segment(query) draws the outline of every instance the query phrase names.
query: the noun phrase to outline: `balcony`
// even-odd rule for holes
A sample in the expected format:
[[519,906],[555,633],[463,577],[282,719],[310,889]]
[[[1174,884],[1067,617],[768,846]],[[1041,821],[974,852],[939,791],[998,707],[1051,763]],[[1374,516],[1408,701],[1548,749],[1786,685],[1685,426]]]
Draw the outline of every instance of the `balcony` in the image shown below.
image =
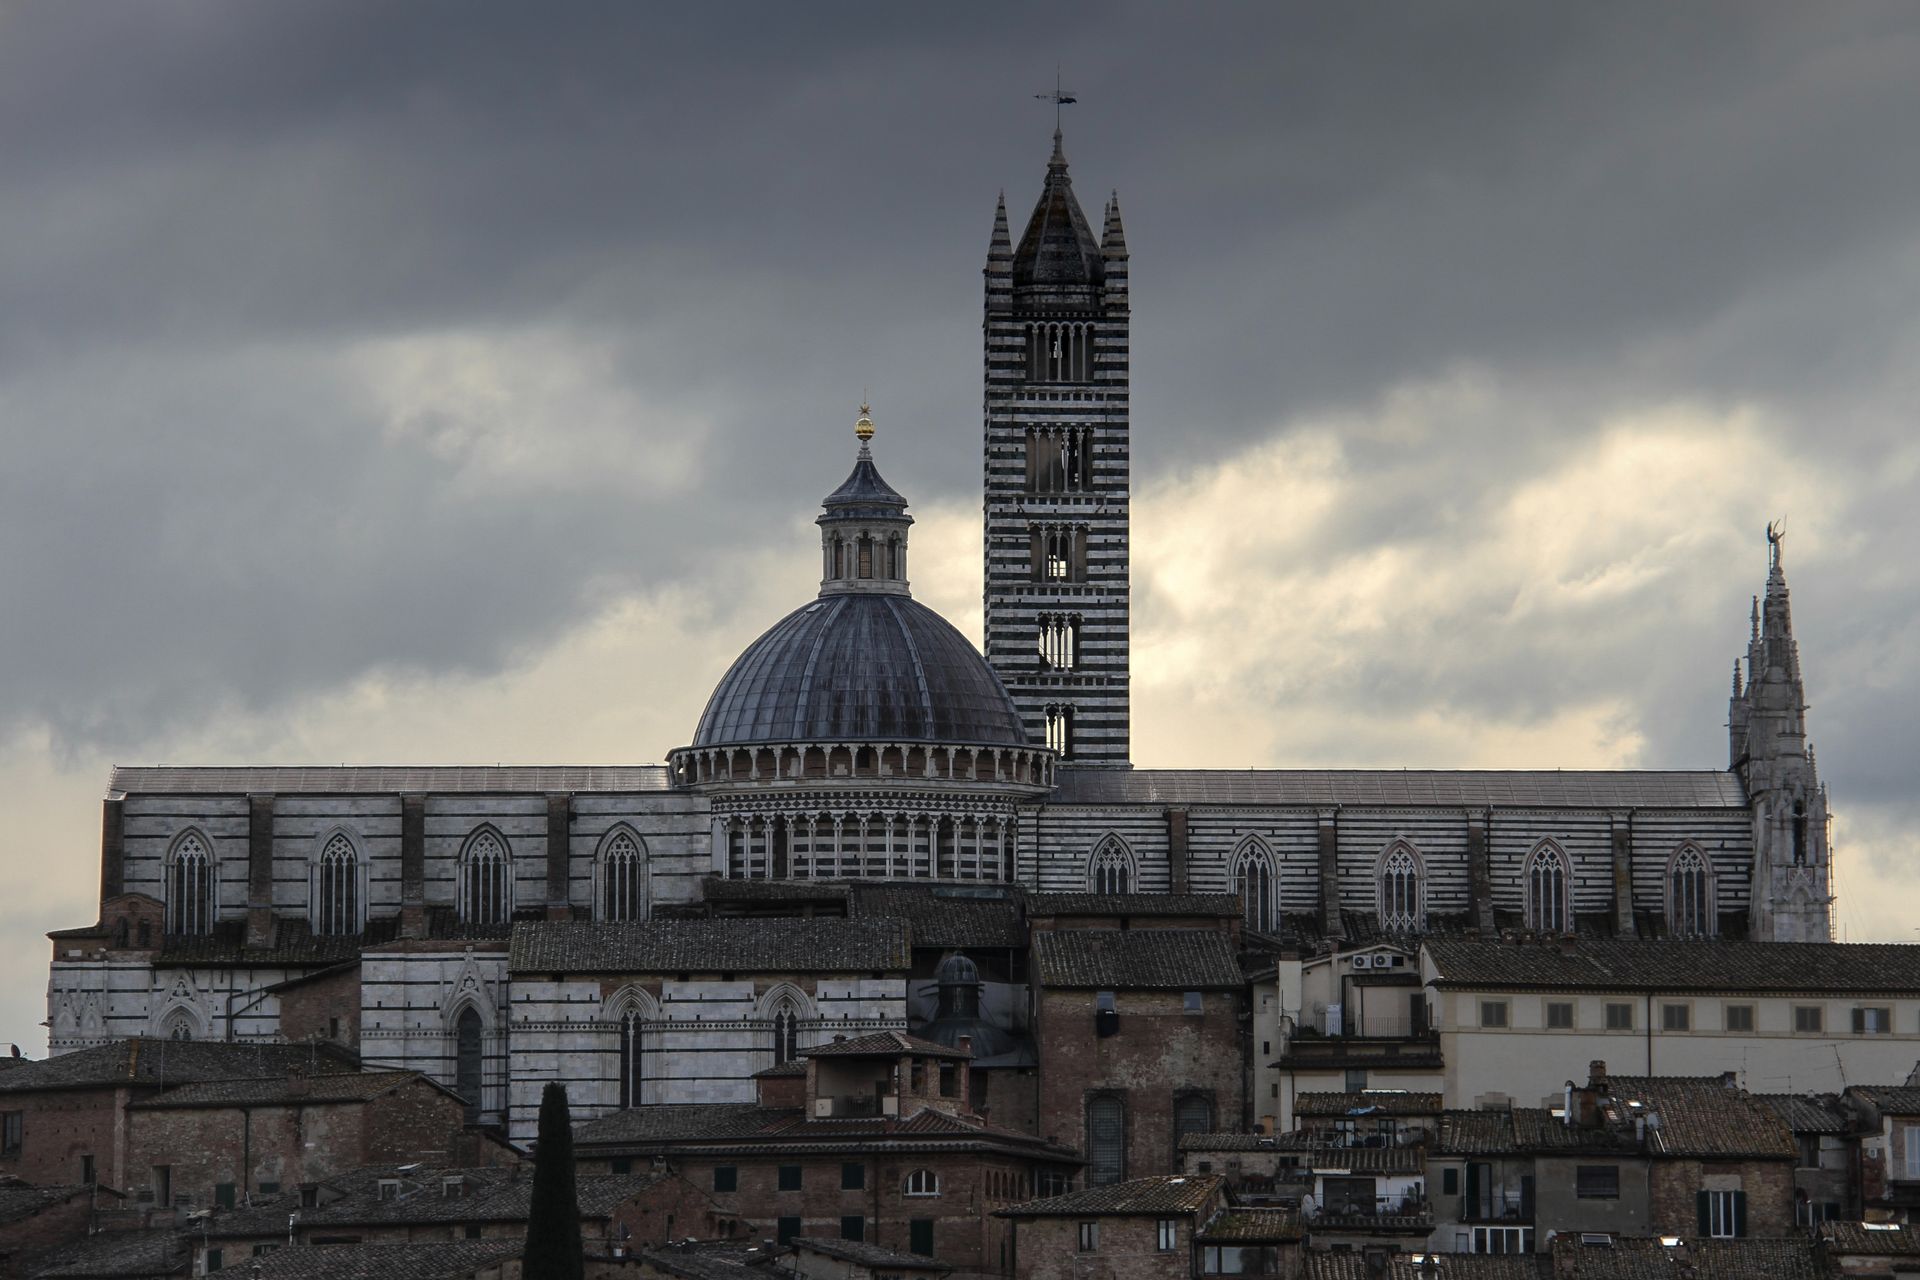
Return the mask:
[[1343,1231],[1370,1234],[1428,1234],[1433,1230],[1434,1216],[1432,1206],[1423,1199],[1401,1196],[1381,1196],[1372,1201],[1340,1200],[1307,1215],[1309,1225],[1321,1231]]

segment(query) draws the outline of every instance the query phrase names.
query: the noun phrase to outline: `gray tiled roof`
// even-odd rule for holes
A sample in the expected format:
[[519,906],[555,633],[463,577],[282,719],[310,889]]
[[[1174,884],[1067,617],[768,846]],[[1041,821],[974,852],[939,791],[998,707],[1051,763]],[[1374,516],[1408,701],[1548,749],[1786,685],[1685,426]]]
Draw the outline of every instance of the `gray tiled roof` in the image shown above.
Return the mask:
[[1506,1110],[1483,1109],[1479,1110],[1446,1110],[1440,1115],[1432,1147],[1435,1156],[1503,1154],[1515,1152],[1518,1148],[1512,1117]]
[[1841,1134],[1847,1132],[1850,1126],[1838,1098],[1832,1095],[1755,1094],[1752,1098],[1773,1110],[1794,1133],[1820,1133]]
[[1060,767],[1054,801],[1069,804],[1154,803],[1289,806],[1384,806],[1744,809],[1747,802],[1736,774],[1714,771],[1305,770],[1121,770]]
[[1298,1210],[1273,1207],[1238,1207],[1219,1212],[1195,1234],[1196,1240],[1207,1243],[1228,1242],[1278,1242],[1299,1240],[1304,1234]]
[[1159,1213],[1189,1213],[1202,1209],[1223,1184],[1222,1176],[1210,1174],[1187,1174],[1149,1177],[1069,1192],[1058,1196],[1024,1202],[996,1211],[999,1215],[1013,1217],[1144,1215]]
[[908,1116],[808,1117],[799,1109],[762,1108],[748,1104],[691,1104],[670,1107],[650,1106],[609,1113],[576,1129],[576,1147],[613,1151],[698,1147],[705,1152],[761,1155],[878,1149],[925,1151],[978,1150],[1009,1151],[1063,1163],[1079,1163],[1076,1153],[1029,1135],[924,1106]]
[[891,1270],[948,1272],[954,1268],[950,1265],[925,1256],[893,1251],[868,1242],[816,1237],[799,1237],[792,1242],[796,1249],[806,1249],[830,1257],[877,1269]]
[[[533,1179],[530,1164],[469,1168],[420,1166],[367,1166],[326,1180],[337,1195],[316,1206],[299,1208],[301,1222],[310,1228],[424,1224],[521,1223],[528,1218]],[[284,1231],[288,1209],[298,1206],[298,1193],[291,1190],[245,1207],[217,1211],[205,1226],[210,1237],[243,1239]],[[582,1219],[604,1219],[668,1174],[626,1174],[582,1175],[577,1179],[578,1206]],[[384,1181],[398,1183],[398,1194],[381,1199],[380,1184]],[[450,1178],[459,1178],[461,1194],[448,1196],[443,1185]]]
[[443,793],[657,792],[670,789],[666,765],[592,766],[161,766],[115,766],[108,786],[112,793],[244,794],[289,793],[330,794]]
[[[31,1216],[46,1208],[63,1202],[76,1196],[88,1193],[94,1189],[83,1185],[49,1186],[35,1186],[9,1181],[0,1183],[0,1224],[11,1223]],[[119,1198],[116,1194],[102,1188],[105,1197],[110,1202]]]
[[415,1081],[432,1090],[439,1088],[420,1073],[410,1071],[363,1072],[362,1073],[199,1082],[169,1089],[156,1097],[132,1104],[137,1109],[155,1109],[351,1103],[364,1102]]
[[758,1134],[774,1126],[799,1118],[801,1113],[795,1109],[767,1108],[751,1103],[652,1105],[616,1110],[575,1127],[577,1143],[631,1143],[734,1138]]
[[1560,1280],[1755,1280],[1824,1280],[1826,1270],[1818,1264],[1811,1239],[1803,1237],[1791,1238],[1709,1239],[1679,1236],[1677,1246],[1664,1245],[1661,1238],[1611,1236],[1607,1245],[1583,1244],[1576,1233],[1558,1235],[1551,1244],[1552,1275]]
[[900,1031],[881,1031],[850,1039],[836,1037],[834,1041],[798,1050],[801,1057],[834,1057],[914,1055],[965,1060],[972,1056],[970,1052],[923,1039]]
[[994,897],[982,896],[994,891],[985,886],[924,886],[882,884],[854,886],[854,915],[861,917],[889,917],[908,920],[915,947],[948,949],[981,947],[1015,949],[1026,946],[1025,930],[1016,889],[1002,888]]
[[1421,1116],[1437,1115],[1441,1109],[1441,1095],[1437,1093],[1390,1090],[1372,1090],[1356,1092],[1304,1092],[1297,1095],[1293,1104],[1296,1116],[1341,1117],[1359,1114]]
[[1907,1116],[1920,1115],[1920,1087],[1908,1085],[1856,1085],[1847,1090],[1850,1095],[1866,1101],[1884,1115]]
[[157,1087],[206,1081],[263,1078],[282,1079],[293,1071],[323,1074],[358,1071],[358,1063],[346,1052],[330,1046],[179,1041],[156,1038],[130,1038],[63,1054],[0,1073],[0,1094],[49,1089],[100,1087],[134,1083]]
[[911,965],[911,951],[906,924],[892,919],[721,919],[642,922],[638,923],[522,922],[513,927],[509,963],[510,972],[834,972],[907,970]]
[[1028,897],[1029,916],[1123,916],[1128,917],[1183,916],[1238,917],[1242,911],[1241,901],[1236,894],[1183,894],[1163,893],[1107,894],[1072,892],[1068,893],[1035,893]]
[[1910,1225],[1873,1224],[1845,1221],[1822,1223],[1820,1231],[1834,1253],[1873,1256],[1920,1256],[1920,1230]]
[[1649,1125],[1649,1145],[1656,1154],[1713,1158],[1793,1158],[1799,1150],[1791,1132],[1777,1113],[1753,1097],[1711,1078],[1614,1076],[1610,1082],[1611,1095],[1619,1103],[1638,1102],[1661,1116],[1657,1131]]
[[1212,929],[1073,929],[1035,933],[1033,944],[1035,976],[1042,985],[1059,988],[1132,989],[1238,989],[1243,981],[1228,935]]
[[1393,1254],[1386,1258],[1384,1271],[1369,1271],[1367,1258],[1360,1252],[1323,1252],[1315,1250],[1304,1253],[1301,1280],[1546,1280],[1549,1274],[1534,1255],[1480,1255],[1464,1253],[1425,1253],[1428,1263],[1415,1262],[1413,1253]]
[[1448,937],[1431,939],[1424,945],[1437,970],[1436,986],[1483,989],[1531,988],[1669,992],[1716,991],[1855,993],[1920,992],[1920,945],[1587,939],[1565,948],[1560,943]]
[[757,1246],[735,1241],[708,1241],[669,1245],[643,1251],[641,1255],[651,1267],[686,1280],[790,1280],[794,1273],[779,1263],[791,1257],[787,1250],[777,1248],[769,1253]]
[[257,1262],[249,1260],[242,1274],[265,1280],[392,1280],[401,1276],[413,1280],[464,1280],[477,1270],[522,1255],[526,1242],[516,1239],[438,1241],[425,1243],[300,1246],[277,1249]]
[[191,1259],[190,1251],[182,1236],[170,1228],[106,1231],[51,1250],[26,1263],[16,1274],[36,1280],[83,1280],[187,1274]]

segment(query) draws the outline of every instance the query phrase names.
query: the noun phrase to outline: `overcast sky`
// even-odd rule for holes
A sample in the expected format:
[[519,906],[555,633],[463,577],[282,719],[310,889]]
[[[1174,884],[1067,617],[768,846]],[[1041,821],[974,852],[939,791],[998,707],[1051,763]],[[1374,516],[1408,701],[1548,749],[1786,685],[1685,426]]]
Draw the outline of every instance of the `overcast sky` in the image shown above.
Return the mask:
[[1920,513],[1920,11],[1909,4],[1182,6],[70,3],[0,3],[0,791],[9,822],[0,864],[0,1035],[43,1053],[45,931],[94,919],[100,797],[113,762],[655,762],[689,737],[707,693],[741,646],[813,590],[816,503],[848,470],[854,409],[870,393],[883,471],[915,503],[915,592],[978,637],[981,269],[999,191],[1019,224],[1040,190],[1054,113],[1032,95],[1066,78],[1066,152],[1088,209],[1118,189],[1133,257],[1135,762],[1143,766],[1724,766],[1727,685],[1765,569],[1764,524],[1782,516],[1814,738],[1837,818],[1839,922],[1847,937],[1914,940]]

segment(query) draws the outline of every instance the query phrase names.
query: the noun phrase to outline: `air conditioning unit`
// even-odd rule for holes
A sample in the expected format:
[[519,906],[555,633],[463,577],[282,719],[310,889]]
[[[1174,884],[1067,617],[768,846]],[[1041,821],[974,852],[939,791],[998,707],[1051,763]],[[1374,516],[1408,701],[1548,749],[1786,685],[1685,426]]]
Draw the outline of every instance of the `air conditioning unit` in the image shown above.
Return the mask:
[[1352,968],[1355,970],[1364,970],[1373,967],[1373,956],[1363,954],[1357,955],[1352,959]]

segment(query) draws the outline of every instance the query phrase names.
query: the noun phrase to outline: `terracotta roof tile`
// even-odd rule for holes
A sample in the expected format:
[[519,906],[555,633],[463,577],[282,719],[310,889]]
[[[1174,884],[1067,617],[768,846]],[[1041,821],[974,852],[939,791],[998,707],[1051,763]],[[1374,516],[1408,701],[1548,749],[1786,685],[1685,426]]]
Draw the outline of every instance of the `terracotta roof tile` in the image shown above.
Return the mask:
[[1857,993],[1920,991],[1920,945],[1587,939],[1567,947],[1551,942],[1446,937],[1429,939],[1424,948],[1437,969],[1437,988],[1591,990],[1653,992],[1716,991]]
[[1184,894],[1162,893],[1108,894],[1074,892],[1070,893],[1035,893],[1028,896],[1028,914],[1032,917],[1062,916],[1173,917],[1202,916],[1230,918],[1241,916],[1242,909],[1238,894]]
[[911,967],[911,950],[905,923],[889,919],[723,919],[659,920],[643,923],[526,922],[513,926],[509,972],[801,972],[902,971]]
[[1159,1213],[1188,1213],[1200,1210],[1220,1190],[1224,1179],[1219,1175],[1160,1175],[1081,1190],[1015,1205],[996,1211],[1000,1216],[1025,1217],[1144,1215]]
[[1669,1247],[1659,1238],[1610,1236],[1607,1244],[1583,1244],[1578,1235],[1564,1234],[1555,1238],[1550,1246],[1554,1269],[1552,1274],[1560,1280],[1755,1280],[1824,1280],[1825,1273],[1816,1260],[1812,1241],[1805,1238],[1760,1238],[1729,1240],[1671,1237],[1679,1242]]
[[1132,989],[1239,989],[1243,980],[1229,940],[1223,932],[1198,929],[1073,929],[1035,933],[1033,949],[1035,975],[1042,985],[1059,988]]
[[1294,1115],[1306,1117],[1343,1117],[1355,1115],[1414,1116],[1438,1115],[1442,1109],[1441,1095],[1437,1093],[1390,1090],[1369,1090],[1356,1092],[1302,1092],[1295,1097]]
[[798,1054],[803,1057],[840,1057],[916,1055],[964,1060],[972,1057],[968,1051],[943,1045],[902,1032],[889,1030],[877,1032],[851,1039],[838,1038],[828,1043],[799,1049]]

